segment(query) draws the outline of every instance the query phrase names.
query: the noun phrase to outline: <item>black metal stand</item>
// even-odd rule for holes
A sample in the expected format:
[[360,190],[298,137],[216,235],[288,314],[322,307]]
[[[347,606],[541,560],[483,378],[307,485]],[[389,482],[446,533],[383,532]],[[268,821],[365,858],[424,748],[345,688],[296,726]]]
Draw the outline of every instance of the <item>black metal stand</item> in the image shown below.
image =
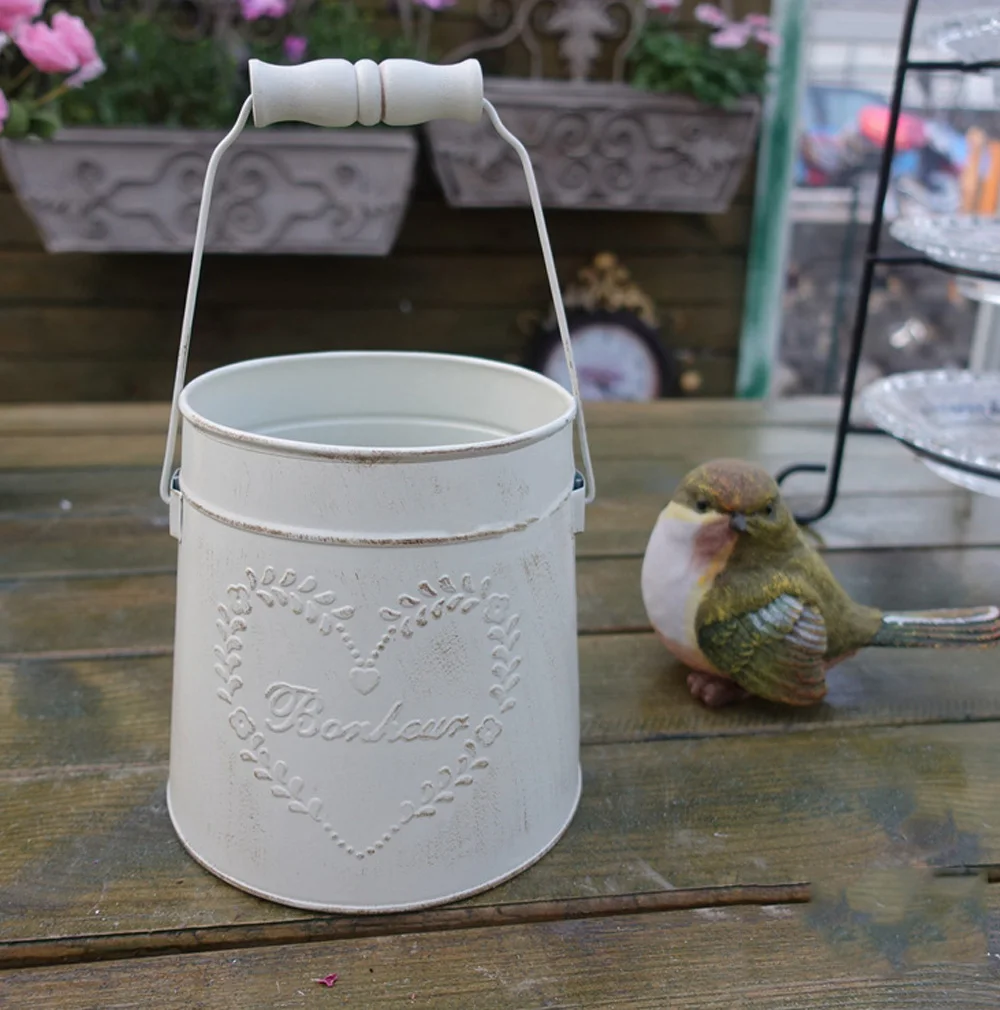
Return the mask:
[[[976,279],[1000,280],[1000,276],[975,270],[966,270],[939,263],[923,256],[887,256],[879,253],[883,223],[884,207],[890,180],[907,71],[954,71],[968,73],[1000,68],[1000,61],[973,63],[942,61],[910,61],[909,56],[919,0],[908,0],[901,33],[886,138],[880,161],[874,208],[867,243],[832,458],[829,464],[801,463],[786,468],[777,475],[779,485],[795,473],[829,473],[826,492],[820,506],[813,512],[795,516],[800,524],[809,524],[822,518],[830,512],[837,498],[848,434],[883,435],[882,430],[852,425],[850,418],[868,315],[869,301],[876,269],[881,265],[923,265]],[[948,461],[949,466],[966,469],[963,465]]]

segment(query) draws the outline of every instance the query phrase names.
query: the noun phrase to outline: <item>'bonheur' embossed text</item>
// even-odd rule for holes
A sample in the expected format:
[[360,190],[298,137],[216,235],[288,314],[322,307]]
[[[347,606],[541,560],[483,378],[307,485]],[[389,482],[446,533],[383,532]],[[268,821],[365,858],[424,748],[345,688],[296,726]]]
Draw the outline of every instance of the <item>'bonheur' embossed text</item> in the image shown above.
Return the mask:
[[264,691],[269,703],[269,715],[265,720],[267,727],[278,734],[292,730],[302,737],[318,736],[326,740],[360,741],[374,744],[383,740],[389,743],[423,740],[438,740],[469,728],[469,715],[456,715],[437,718],[401,720],[402,700],[395,701],[381,720],[375,723],[369,720],[343,720],[335,718],[323,718],[324,704],[316,689],[276,681]]

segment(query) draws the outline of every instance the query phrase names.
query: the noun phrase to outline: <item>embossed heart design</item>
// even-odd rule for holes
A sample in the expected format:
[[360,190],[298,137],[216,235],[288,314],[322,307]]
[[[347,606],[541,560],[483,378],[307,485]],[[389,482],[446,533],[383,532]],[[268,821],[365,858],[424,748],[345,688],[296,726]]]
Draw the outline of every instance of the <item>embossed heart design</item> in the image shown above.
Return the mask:
[[[510,693],[519,681],[521,657],[514,652],[520,636],[518,615],[510,613],[510,598],[492,591],[488,577],[478,584],[467,573],[457,583],[446,575],[419,583],[416,594],[401,593],[393,606],[379,607],[378,616],[386,629],[366,656],[357,645],[348,627],[356,608],[338,604],[335,592],[320,589],[314,576],[301,579],[289,568],[280,576],[269,566],[259,575],[252,569],[246,570],[246,581],[228,586],[229,603],[218,604],[220,643],[214,646],[216,673],[224,683],[216,695],[230,707],[228,721],[237,738],[245,744],[239,756],[253,766],[254,777],[268,784],[273,797],[286,802],[290,813],[306,815],[317,824],[346,855],[361,859],[375,855],[414,818],[433,816],[440,805],[453,802],[460,791],[473,785],[476,773],[490,764],[480,749],[491,747],[504,728],[500,718],[517,704]],[[396,639],[410,639],[450,615],[461,619],[475,613],[483,619],[491,658],[484,693],[495,713],[475,717],[476,726],[469,725],[469,716],[406,720],[398,700],[381,721],[321,719],[324,711],[316,689],[282,682],[273,683],[264,694],[271,704],[270,717],[262,721],[270,736],[234,697],[244,686],[238,670],[243,664],[243,634],[260,601],[268,609],[286,609],[325,636],[338,635],[354,663],[347,680],[362,697],[372,695],[383,680],[376,662]],[[363,846],[347,841],[324,815],[324,799],[305,794],[305,780],[272,752],[274,735],[289,730],[295,723],[299,736],[370,743],[456,738],[457,757],[420,785],[419,796],[401,801],[399,815],[373,842]]]
[[351,670],[349,675],[351,683],[359,693],[366,696],[376,689],[379,683],[381,678],[379,671],[373,667],[356,667]]

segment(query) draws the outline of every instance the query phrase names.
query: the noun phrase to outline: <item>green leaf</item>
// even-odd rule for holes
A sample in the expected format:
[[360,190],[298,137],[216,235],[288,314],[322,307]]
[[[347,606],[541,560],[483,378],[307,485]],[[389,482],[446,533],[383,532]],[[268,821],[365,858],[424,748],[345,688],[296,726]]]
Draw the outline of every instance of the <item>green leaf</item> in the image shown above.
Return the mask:
[[26,107],[22,102],[10,99],[8,117],[3,129],[3,136],[12,140],[21,139],[29,135],[31,117]]
[[729,105],[744,95],[763,93],[768,71],[766,56],[758,47],[747,47],[741,50],[718,50],[708,44],[708,33],[684,34],[674,28],[655,23],[647,23],[629,54],[629,82],[635,87],[650,91],[688,94],[708,104],[719,106]]
[[57,114],[49,109],[33,110],[30,116],[29,133],[44,139],[51,139],[60,127],[60,120]]

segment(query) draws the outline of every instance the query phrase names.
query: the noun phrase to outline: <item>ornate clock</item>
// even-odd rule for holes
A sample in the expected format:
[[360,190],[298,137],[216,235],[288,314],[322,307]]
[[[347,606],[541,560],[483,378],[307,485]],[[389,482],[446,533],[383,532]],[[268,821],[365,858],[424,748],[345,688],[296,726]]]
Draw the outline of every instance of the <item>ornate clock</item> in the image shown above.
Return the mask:
[[[612,253],[601,253],[579,273],[577,282],[566,289],[564,297],[582,396],[588,400],[620,400],[643,401],[676,396],[696,385],[692,372],[680,377],[678,364],[661,340],[653,301],[631,280],[629,273]],[[534,335],[526,355],[528,366],[569,388],[569,375],[554,318],[549,318]]]

